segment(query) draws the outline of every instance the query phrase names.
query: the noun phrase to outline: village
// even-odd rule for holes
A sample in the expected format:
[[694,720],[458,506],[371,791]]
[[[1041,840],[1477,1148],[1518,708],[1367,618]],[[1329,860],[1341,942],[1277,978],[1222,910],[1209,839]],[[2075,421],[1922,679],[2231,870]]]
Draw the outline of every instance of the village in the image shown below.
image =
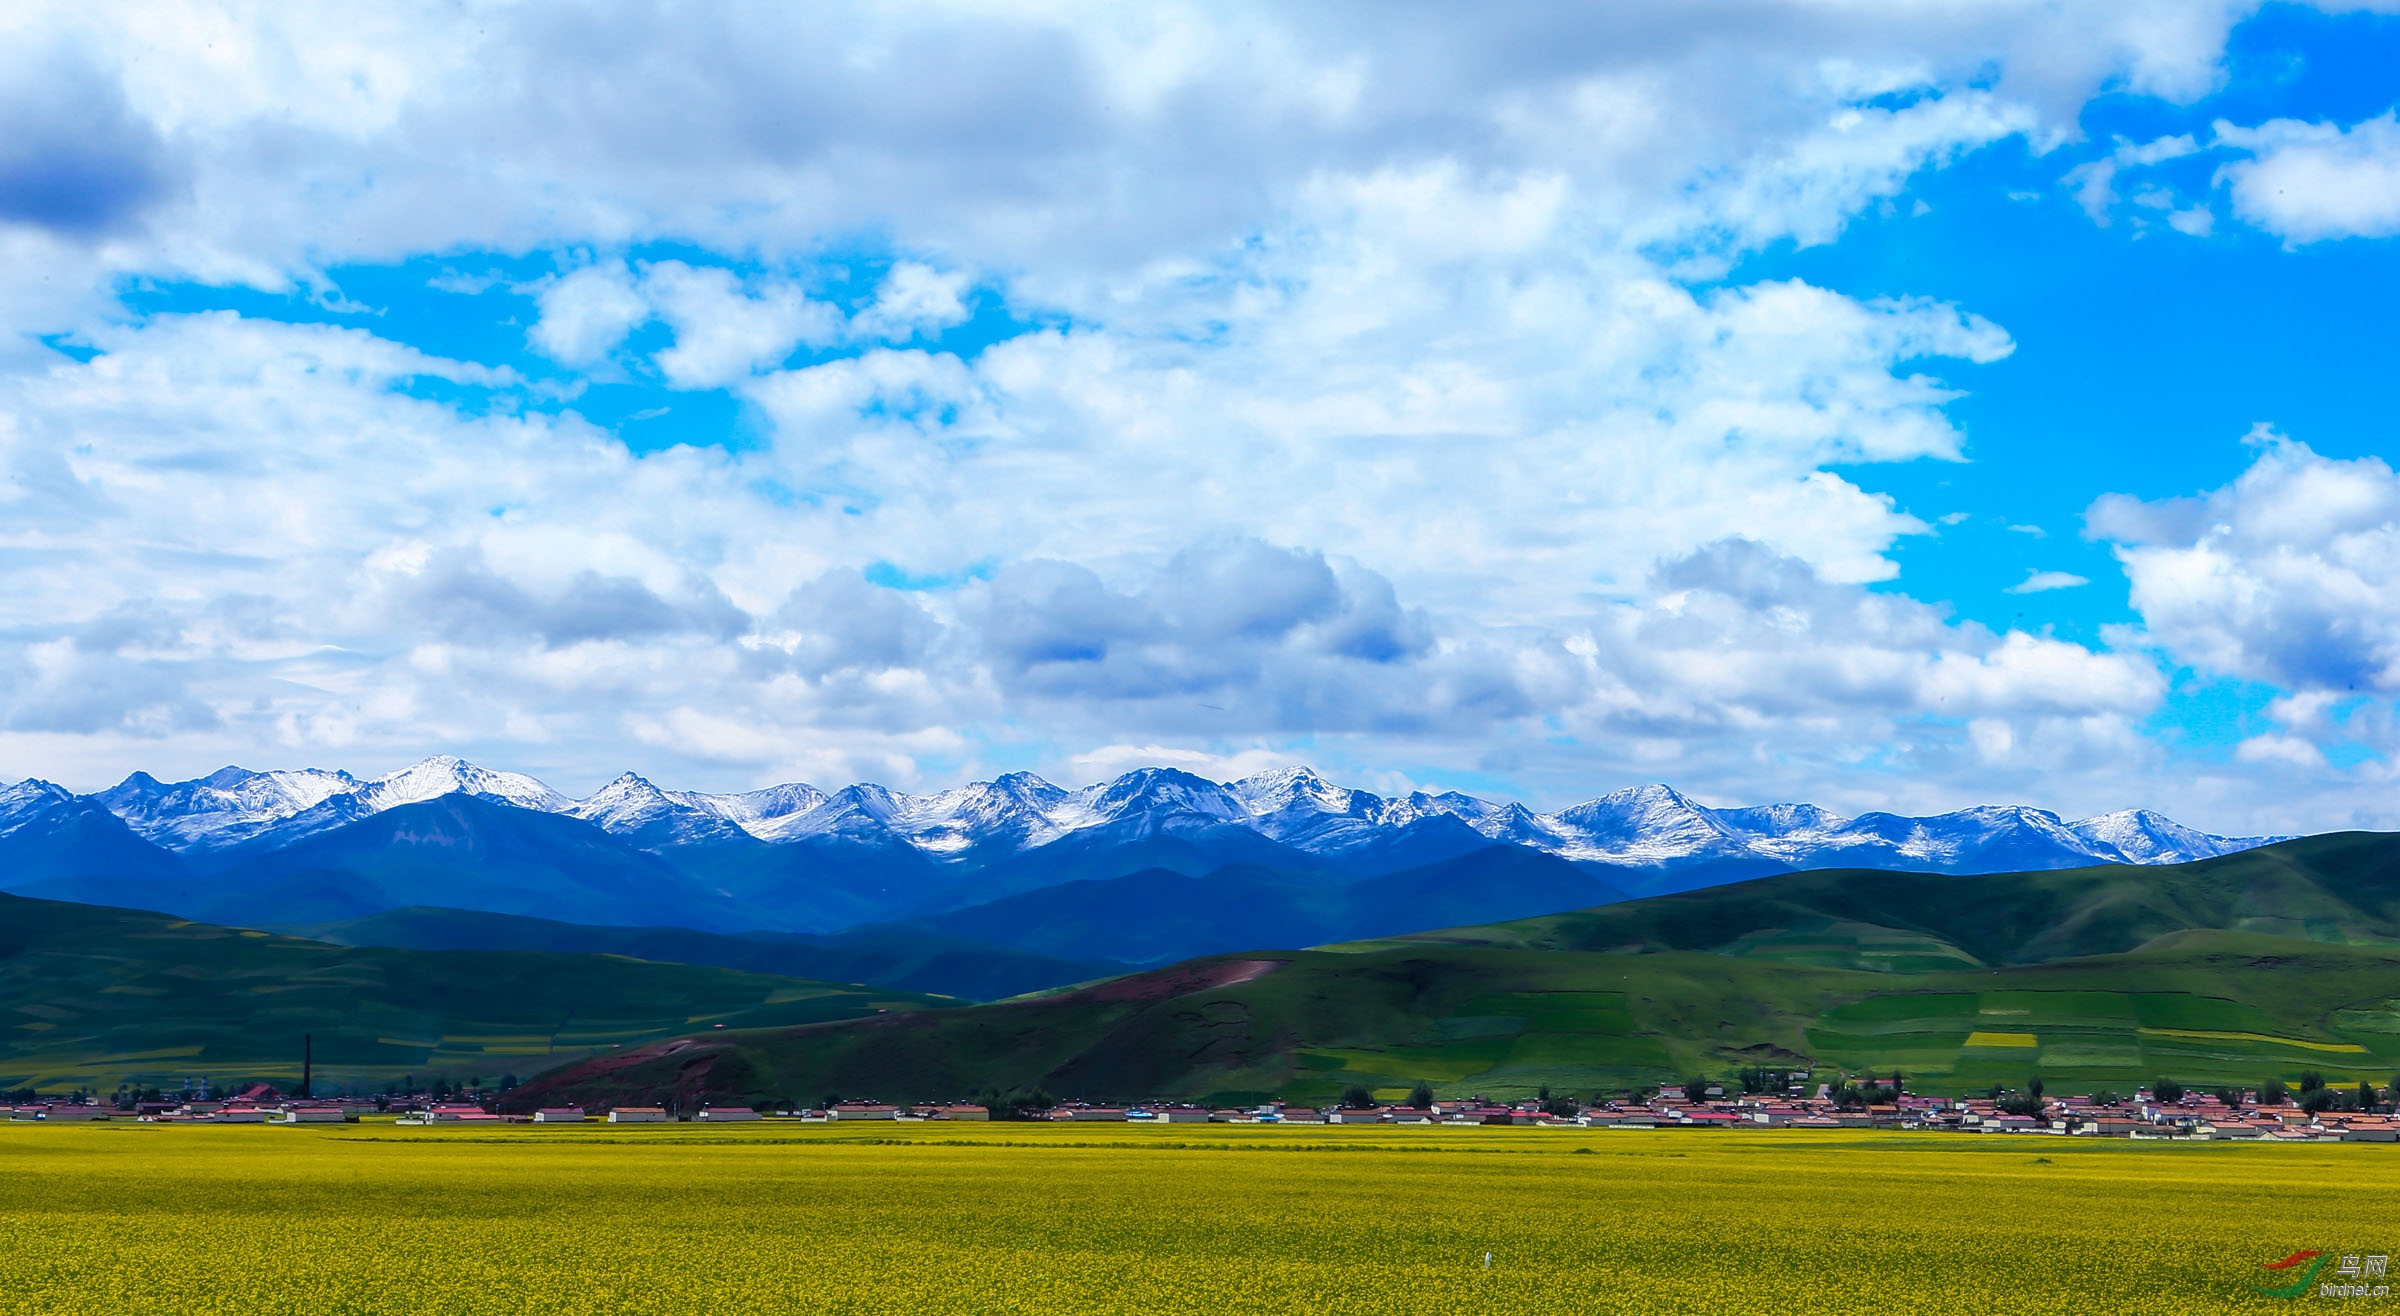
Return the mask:
[[1561,1099],[1515,1101],[1420,1099],[1398,1106],[1357,1100],[1320,1108],[1274,1101],[1252,1106],[1211,1107],[1171,1102],[1119,1105],[1072,1102],[1029,1108],[958,1102],[892,1103],[849,1099],[813,1109],[768,1102],[765,1108],[730,1105],[557,1107],[502,1113],[495,1098],[446,1100],[423,1094],[336,1098],[287,1097],[268,1084],[254,1084],[216,1099],[158,1100],[110,1106],[87,1099],[32,1100],[6,1108],[11,1122],[77,1123],[119,1119],[162,1124],[339,1124],[371,1119],[408,1127],[521,1124],[834,1123],[1022,1120],[1071,1123],[1501,1127],[1644,1131],[1735,1129],[1851,1130],[1876,1129],[2000,1135],[2297,1142],[2400,1142],[2400,1118],[2382,1109],[2340,1109],[2337,1102],[2309,1097],[2332,1089],[2305,1085],[2298,1103],[2285,1099],[2280,1084],[2236,1093],[2156,1092],[2144,1087],[2125,1099],[2106,1093],[2048,1098],[2010,1094],[1965,1098],[1921,1096],[1887,1088],[1824,1083],[1811,1095],[1730,1092],[1714,1084],[1695,1092],[1670,1084],[1646,1099],[1603,1100],[1587,1105]]

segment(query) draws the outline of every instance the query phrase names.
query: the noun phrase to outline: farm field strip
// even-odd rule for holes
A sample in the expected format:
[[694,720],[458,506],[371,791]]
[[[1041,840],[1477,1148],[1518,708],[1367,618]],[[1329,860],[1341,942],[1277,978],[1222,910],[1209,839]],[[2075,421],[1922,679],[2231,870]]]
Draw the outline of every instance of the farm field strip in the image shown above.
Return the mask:
[[666,1312],[1519,1313],[1855,1312],[1863,1300],[1888,1313],[2207,1312],[2254,1308],[2261,1263],[2302,1250],[2388,1254],[2400,1237],[2376,1195],[2356,1190],[2389,1174],[2395,1152],[2378,1146],[2183,1146],[1871,1134],[1562,1134],[1541,1130],[1091,1128],[1006,1124],[949,1128],[440,1130],[0,1126],[0,1313],[470,1313]]

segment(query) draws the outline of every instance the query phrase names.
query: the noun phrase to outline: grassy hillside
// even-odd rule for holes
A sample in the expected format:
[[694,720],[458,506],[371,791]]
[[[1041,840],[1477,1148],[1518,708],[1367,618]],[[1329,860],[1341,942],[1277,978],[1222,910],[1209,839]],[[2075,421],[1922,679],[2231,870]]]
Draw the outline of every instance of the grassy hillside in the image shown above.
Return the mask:
[[2174,868],[2110,868],[1961,879],[1871,872],[1812,873],[1503,924],[1304,951],[1214,957],[1048,997],[942,1013],[707,1038],[672,1055],[636,1048],[546,1076],[537,1092],[696,1098],[704,1091],[813,1098],[832,1091],[914,1100],[993,1088],[1044,1088],[1061,1096],[1326,1099],[1355,1083],[1393,1095],[1422,1079],[1447,1094],[1616,1089],[1755,1065],[1908,1072],[1919,1089],[1960,1091],[2040,1077],[2054,1086],[2128,1088],[2162,1075],[2190,1084],[2248,1084],[2305,1070],[2388,1083],[2400,1067],[2400,938],[2391,937],[2400,838],[2349,834]]
[[122,1080],[297,1078],[302,1034],[313,1034],[319,1078],[346,1085],[378,1085],[406,1074],[496,1077],[528,1073],[595,1050],[698,1030],[796,1025],[955,1002],[889,989],[871,989],[709,967],[652,963],[606,955],[359,949],[181,920],[159,913],[0,897],[0,1087],[114,1084]]
[[1097,1100],[1153,1097],[1329,1099],[1353,1083],[1394,1096],[1421,1079],[1446,1094],[1612,1090],[1755,1065],[1908,1072],[1918,1089],[1962,1091],[2041,1076],[2054,1086],[2129,1087],[2163,1075],[2191,1084],[2250,1084],[2307,1070],[2386,1083],[2400,1067],[2400,949],[2332,945],[2242,933],[2199,932],[2135,953],[2004,968],[1909,974],[1807,966],[1690,952],[1630,954],[1435,945],[1215,957],[1050,997],[835,1025],[722,1034],[677,1048],[633,1048],[545,1076],[526,1101],[556,1092],[616,1100],[709,1093],[813,1099],[829,1091],[913,1100],[1016,1087]]
[[1488,926],[1418,934],[1407,942],[1572,950],[1692,950],[1813,965],[1899,971],[2040,963],[2069,957],[2130,951],[2173,932],[2199,929],[2239,931],[2344,944],[2400,945],[2400,835],[2339,832],[2179,866],[2118,866],[1979,876],[1928,875],[1869,870],[1833,870],[1776,876],[1730,886]]

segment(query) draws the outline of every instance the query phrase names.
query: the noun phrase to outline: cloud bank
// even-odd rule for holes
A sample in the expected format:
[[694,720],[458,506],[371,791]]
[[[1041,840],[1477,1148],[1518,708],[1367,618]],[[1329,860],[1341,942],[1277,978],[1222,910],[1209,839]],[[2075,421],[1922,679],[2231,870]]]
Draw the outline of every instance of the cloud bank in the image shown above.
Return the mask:
[[[1971,307],[1730,275],[1748,253],[1827,241],[1920,176],[2004,141],[2053,148],[2099,89],[2186,101],[2214,87],[2234,7],[2176,4],[1793,5],[1728,1],[1663,9],[1160,6],[657,6],[25,8],[6,18],[0,104],[24,130],[0,150],[0,555],[0,762],[62,779],[448,748],[588,786],[633,761],[738,785],[782,776],[915,780],[1157,754],[1492,777],[1539,796],[1661,775],[1710,791],[1925,809],[2035,790],[2066,809],[2118,807],[2163,761],[2141,728],[2168,692],[2158,652],[2265,681],[2307,676],[2259,634],[2217,635],[2150,564],[2188,553],[2149,503],[2094,514],[2125,560],[2147,631],[2115,648],[1969,623],[1898,588],[1895,545],[1935,529],[1858,481],[1859,467],[1963,457],[1947,405],[2017,344]],[[128,288],[181,281],[341,298],[344,269],[417,260],[467,315],[518,317],[505,334],[412,340],[398,314],[336,326],[226,311],[130,310]],[[2369,182],[2382,128],[2261,131],[2224,183],[2240,216],[2294,236],[2376,224],[2369,200],[2332,222],[2254,202],[2253,168]],[[638,450],[594,418],[611,387],[723,400],[747,438]],[[2130,147],[2076,185],[2106,215],[2123,174],[2188,152]],[[2261,599],[2294,588],[2262,547],[2244,561]],[[462,276],[485,259],[532,275]],[[2022,591],[2086,582],[2036,571]]]

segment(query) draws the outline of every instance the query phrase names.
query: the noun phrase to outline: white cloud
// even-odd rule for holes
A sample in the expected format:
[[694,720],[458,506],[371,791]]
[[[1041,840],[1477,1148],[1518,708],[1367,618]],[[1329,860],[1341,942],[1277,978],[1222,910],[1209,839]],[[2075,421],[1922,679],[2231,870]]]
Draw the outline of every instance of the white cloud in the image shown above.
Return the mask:
[[548,282],[537,294],[542,317],[527,333],[532,345],[553,359],[569,365],[590,365],[617,347],[632,330],[656,318],[670,326],[675,342],[653,356],[654,364],[672,387],[687,389],[716,388],[742,380],[761,368],[779,364],[799,343],[830,343],[841,325],[840,313],[785,283],[769,281],[755,290],[745,289],[732,271],[718,266],[695,267],[679,260],[648,263],[636,275],[617,260],[589,266]]
[[2299,737],[2275,734],[2263,734],[2242,740],[2236,747],[2236,758],[2243,763],[2276,764],[2304,769],[2321,770],[2328,766],[2325,756],[2313,743]]
[[809,300],[796,288],[771,282],[754,293],[741,288],[731,272],[721,268],[695,268],[680,261],[665,261],[646,267],[642,286],[675,335],[675,344],[654,358],[670,385],[686,389],[719,387],[746,378],[757,369],[777,364],[802,342],[829,343],[837,331],[839,316],[830,306]]
[[2146,502],[2115,495],[2097,501],[2088,515],[2091,534],[2111,542],[2131,581],[2131,601],[2149,638],[2179,660],[2214,673],[2261,681],[2295,694],[2400,694],[2400,479],[2382,459],[2331,460],[2262,426],[2252,432],[2259,456],[2235,482],[2196,498]]
[[648,300],[636,287],[621,262],[613,261],[576,270],[551,282],[537,293],[541,317],[527,333],[534,346],[551,358],[568,365],[590,365],[604,356],[652,314]]
[[1225,754],[1162,744],[1111,744],[1078,754],[1069,761],[1079,780],[1102,780],[1141,767],[1162,766],[1175,768],[1214,780],[1229,781],[1280,768],[1304,765],[1304,761],[1288,753],[1254,748]]
[[2349,127],[2280,118],[2248,129],[2220,121],[2215,127],[2219,143],[2252,155],[2221,167],[2218,180],[2230,190],[2235,215],[2294,244],[2355,236],[2382,237],[2400,233],[2400,120],[2391,111]]
[[2111,154],[2070,169],[2062,180],[2074,187],[2077,200],[2093,221],[2105,227],[2110,223],[2112,210],[2118,199],[2114,184],[2119,172],[2131,168],[2144,168],[2194,154],[2202,149],[2190,134],[2178,134],[2138,143],[2119,137]]
[[[1828,466],[1961,455],[1945,404],[2014,343],[1971,310],[1914,298],[1862,301],[1803,283],[1694,284],[1764,243],[1821,241],[1926,170],[2013,134],[2050,145],[2102,85],[2187,98],[2211,87],[2230,9],[2185,3],[1735,4],[1692,8],[1489,6],[1473,12],[1254,6],[859,6],[664,11],[648,6],[27,10],[10,17],[28,122],[116,163],[89,222],[0,209],[0,321],[12,330],[80,329],[106,353],[86,365],[23,346],[0,381],[2,762],[46,773],[461,748],[590,783],[638,753],[723,777],[957,774],[987,755],[1068,763],[1128,746],[1236,763],[1304,741],[1336,756],[1555,782],[1661,771],[1730,793],[1824,794],[1863,773],[1883,792],[2005,794],[2065,765],[2124,776],[2152,760],[2134,725],[2162,696],[2147,658],[1970,626],[1868,583],[1895,576],[1894,542],[1928,527]],[[207,315],[123,322],[119,277],[306,284],[322,265],[488,250],[598,253],[539,290],[533,347],[591,375],[653,368],[675,387],[735,389],[766,421],[755,450],[633,453],[573,418],[460,412],[412,393],[412,377],[497,378],[360,334]],[[965,319],[969,287],[1044,327],[963,360],[926,343]],[[813,276],[827,251],[895,261],[858,316],[841,324]],[[958,584],[904,595],[862,584],[873,561]],[[46,71],[53,29],[102,53],[70,76]],[[655,322],[674,340],[645,364],[622,355]],[[786,370],[800,344],[868,351]],[[671,243],[681,259],[626,264],[640,243]]]
[[958,270],[946,273],[916,261],[900,261],[892,266],[878,292],[875,302],[852,320],[851,332],[859,336],[904,341],[918,334],[931,334],[965,321],[970,313],[961,298],[967,287],[967,276]]
[[2091,583],[2088,578],[2067,572],[2033,569],[2028,572],[2027,578],[2006,591],[2012,594],[2031,594],[2078,587]]

